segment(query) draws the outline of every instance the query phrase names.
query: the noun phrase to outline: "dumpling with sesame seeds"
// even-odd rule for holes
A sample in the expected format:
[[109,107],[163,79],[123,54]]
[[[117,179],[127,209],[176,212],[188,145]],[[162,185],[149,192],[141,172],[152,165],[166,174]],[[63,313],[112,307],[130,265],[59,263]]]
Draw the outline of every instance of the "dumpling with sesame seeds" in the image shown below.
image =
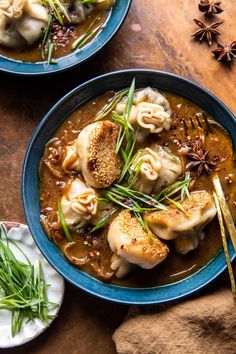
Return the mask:
[[121,171],[121,160],[118,154],[116,154],[115,148],[119,130],[116,124],[109,121],[99,121],[91,124],[85,127],[80,133],[77,140],[77,153],[79,157],[82,174],[87,184],[95,188],[107,188],[118,179]]
[[166,259],[169,251],[168,247],[154,235],[151,231],[147,232],[145,231],[135,216],[131,215],[130,211],[124,210],[114,219],[109,228],[107,238],[111,249],[116,255],[115,260],[112,256],[111,263],[111,268],[116,272],[116,276],[120,278],[125,276],[130,269],[129,264],[134,264],[146,269],[151,269]]

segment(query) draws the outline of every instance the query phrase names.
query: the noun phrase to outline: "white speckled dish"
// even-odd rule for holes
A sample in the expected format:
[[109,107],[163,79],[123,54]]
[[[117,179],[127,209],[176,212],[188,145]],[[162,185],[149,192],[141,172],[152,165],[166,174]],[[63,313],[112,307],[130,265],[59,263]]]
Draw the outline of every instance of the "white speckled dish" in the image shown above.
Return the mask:
[[[57,315],[63,300],[64,294],[64,279],[53,269],[42,255],[36,245],[31,235],[27,226],[22,224],[10,222],[2,222],[1,224],[6,228],[8,238],[15,241],[33,264],[37,265],[39,260],[40,260],[46,283],[51,285],[47,290],[47,295],[50,302],[58,303],[58,307],[49,309],[50,315]],[[31,322],[24,321],[21,332],[14,337],[11,334],[11,312],[4,310],[0,310],[0,348],[8,348],[18,346],[28,342],[40,335],[51,324],[52,320],[47,325],[39,320],[29,321]],[[25,262],[24,256],[20,252],[11,242],[9,245],[16,258]]]

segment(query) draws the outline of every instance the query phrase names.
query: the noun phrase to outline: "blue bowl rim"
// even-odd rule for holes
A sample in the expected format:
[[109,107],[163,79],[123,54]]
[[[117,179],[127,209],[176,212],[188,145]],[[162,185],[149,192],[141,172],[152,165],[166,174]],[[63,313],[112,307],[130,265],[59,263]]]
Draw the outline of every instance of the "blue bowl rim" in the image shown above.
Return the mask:
[[[102,79],[110,77],[115,77],[121,74],[131,74],[134,76],[140,74],[150,74],[162,76],[167,76],[168,78],[177,79],[212,98],[218,105],[220,105],[233,122],[236,124],[236,118],[226,105],[212,93],[197,83],[188,79],[169,72],[147,69],[131,69],[115,71],[101,75],[89,80],[73,89],[59,100],[48,112],[41,121],[34,132],[27,148],[23,165],[22,174],[22,198],[25,215],[32,235],[37,245],[42,253],[48,261],[65,279],[78,288],[102,299],[118,303],[133,305],[144,305],[168,303],[176,300],[180,300],[194,294],[204,288],[224,272],[227,267],[225,260],[221,268],[215,272],[213,276],[203,283],[191,290],[183,294],[170,297],[168,299],[160,300],[141,300],[137,297],[141,295],[140,291],[145,293],[154,292],[154,295],[157,290],[174,286],[189,280],[194,276],[198,276],[202,272],[206,270],[216,259],[223,252],[222,248],[208,263],[191,275],[177,282],[161,286],[145,288],[137,288],[123,287],[116,285],[104,283],[78,269],[76,269],[79,273],[79,277],[85,278],[90,281],[97,283],[98,288],[105,287],[109,290],[128,292],[128,299],[121,299],[117,297],[102,294],[88,288],[71,279],[69,275],[64,273],[57,264],[54,264],[49,255],[44,253],[45,251],[34,235],[34,230],[32,229],[28,219],[27,205],[26,200],[26,188],[24,183],[26,175],[27,160],[28,160],[32,146],[33,146],[38,134],[41,129],[47,122],[50,118],[51,114],[62,104],[79,91],[84,89]],[[228,244],[231,261],[235,259],[236,255],[232,243],[229,239]],[[75,268],[74,266],[70,265],[71,267]]]
[[[59,58],[59,62],[64,62],[63,66],[58,68],[57,65],[52,65],[48,67],[46,65],[44,62],[35,63],[31,62],[25,62],[12,59],[0,54],[0,74],[1,72],[18,76],[30,77],[35,76],[46,76],[61,73],[74,68],[83,64],[91,59],[101,51],[115,36],[120,29],[125,20],[127,16],[133,0],[124,0],[127,2],[122,15],[115,25],[113,31],[96,49],[92,54],[86,54],[86,48],[94,45],[94,41],[92,41],[86,45],[83,49],[85,53],[82,58],[77,61],[76,60],[70,65],[66,65],[66,59],[69,58],[76,57],[77,51],[71,53],[65,56],[66,57]],[[32,66],[36,66],[42,69],[42,71],[36,72],[31,71],[28,69]],[[19,70],[16,71],[14,68],[15,65],[21,65],[24,69],[23,71]],[[5,62],[10,68],[1,68],[1,60]],[[99,37],[103,31],[105,34],[107,25],[98,36]],[[110,23],[112,18],[109,18],[108,23]],[[50,71],[46,69],[50,67]],[[95,41],[98,39],[96,37]]]

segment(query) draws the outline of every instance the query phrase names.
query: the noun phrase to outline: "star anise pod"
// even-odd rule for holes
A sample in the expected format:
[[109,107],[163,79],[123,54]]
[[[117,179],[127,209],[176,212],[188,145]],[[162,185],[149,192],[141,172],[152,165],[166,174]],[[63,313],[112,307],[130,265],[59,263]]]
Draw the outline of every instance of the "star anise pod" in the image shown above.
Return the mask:
[[235,41],[230,44],[222,45],[224,44],[218,43],[218,48],[214,49],[212,52],[216,57],[218,61],[227,62],[231,62],[232,59],[236,59],[236,41]]
[[211,16],[217,14],[218,14],[224,11],[220,5],[221,5],[221,1],[207,0],[201,0],[198,6],[200,11],[205,13],[203,14],[206,16]]
[[208,174],[213,171],[214,167],[218,164],[223,162],[224,161],[229,157],[227,156],[226,158],[222,158],[220,159],[217,155],[217,160],[215,157],[214,161],[209,161],[208,158],[209,150],[206,151],[206,150],[198,146],[198,147],[190,152],[186,153],[186,156],[190,158],[192,160],[191,162],[187,164],[186,169],[192,169],[197,168],[198,172],[198,178],[202,173],[204,169]]
[[224,20],[215,22],[209,25],[197,19],[194,19],[194,22],[198,25],[199,29],[195,31],[192,35],[193,36],[198,37],[200,41],[201,41],[206,38],[210,46],[212,43],[213,38],[221,34],[219,30],[217,28],[224,22],[222,21]]

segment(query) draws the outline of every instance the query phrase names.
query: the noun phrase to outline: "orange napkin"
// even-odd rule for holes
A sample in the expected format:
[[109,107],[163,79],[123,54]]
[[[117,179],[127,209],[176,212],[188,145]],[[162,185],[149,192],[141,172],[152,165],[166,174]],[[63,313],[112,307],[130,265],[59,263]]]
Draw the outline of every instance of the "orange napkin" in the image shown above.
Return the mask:
[[117,350],[119,354],[188,354],[236,354],[236,310],[230,289],[222,288],[212,293],[179,303],[170,305],[160,305],[145,307],[132,307],[123,323],[115,332],[113,337]]

